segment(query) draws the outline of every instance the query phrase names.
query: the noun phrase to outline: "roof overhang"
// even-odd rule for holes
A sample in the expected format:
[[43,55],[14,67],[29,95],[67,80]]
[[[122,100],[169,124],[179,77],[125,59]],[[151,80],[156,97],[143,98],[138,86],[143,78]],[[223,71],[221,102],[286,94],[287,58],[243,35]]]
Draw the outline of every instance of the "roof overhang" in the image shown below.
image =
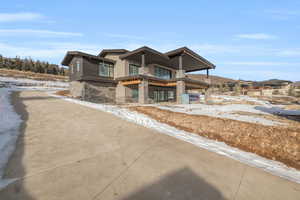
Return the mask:
[[114,63],[116,62],[113,60],[109,59],[93,55],[85,53],[78,51],[68,51],[63,60],[61,63],[62,65],[67,66],[69,65],[73,58],[74,57],[85,57],[85,58],[94,60],[107,62],[115,64]]
[[145,64],[154,64],[152,63],[163,65],[169,67],[173,67],[170,65],[169,58],[169,57],[160,52],[148,47],[145,46],[129,52],[120,56],[121,59],[126,59],[134,61],[141,63],[141,55],[145,54]]
[[182,56],[182,65],[184,70],[186,70],[186,72],[190,72],[207,69],[215,69],[216,66],[210,62],[193,51],[186,47],[184,47],[165,53],[170,59],[173,66],[179,66],[179,56]]
[[124,54],[130,51],[126,50],[127,49],[103,49],[98,55],[98,56],[103,57],[104,57],[108,54]]

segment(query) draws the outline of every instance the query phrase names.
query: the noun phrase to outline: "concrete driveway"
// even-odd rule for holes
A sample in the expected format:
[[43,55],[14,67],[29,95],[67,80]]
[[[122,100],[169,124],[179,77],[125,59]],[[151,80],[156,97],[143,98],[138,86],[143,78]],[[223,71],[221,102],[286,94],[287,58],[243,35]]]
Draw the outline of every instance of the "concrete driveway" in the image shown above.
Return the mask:
[[5,178],[18,178],[20,179],[0,192],[0,199],[45,200],[74,200],[80,199],[84,200],[115,199],[125,200],[134,199],[147,199],[151,200],[162,199],[247,199],[298,200],[300,196],[300,185],[272,175],[257,168],[253,168],[223,156],[201,149],[190,144],[171,137],[120,119],[113,115],[48,96],[44,92],[30,91],[23,92],[14,94],[13,102],[18,113],[22,115],[24,122],[21,128],[22,133],[18,141],[17,148],[8,165]]

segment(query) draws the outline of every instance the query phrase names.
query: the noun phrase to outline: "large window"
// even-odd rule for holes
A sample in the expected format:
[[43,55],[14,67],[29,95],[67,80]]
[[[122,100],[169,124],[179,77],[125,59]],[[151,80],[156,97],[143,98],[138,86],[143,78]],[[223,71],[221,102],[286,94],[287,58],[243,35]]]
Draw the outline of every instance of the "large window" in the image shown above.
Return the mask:
[[157,66],[155,66],[154,71],[154,75],[159,78],[166,79],[171,79],[171,71]]
[[113,64],[101,62],[99,65],[99,76],[112,77],[113,77],[113,71],[114,69]]
[[134,88],[130,91],[132,91],[132,98],[134,99],[138,99],[138,89],[136,88]]
[[139,66],[134,64],[129,64],[129,75],[138,75],[139,73]]
[[80,70],[80,61],[76,61],[77,72],[81,71]]

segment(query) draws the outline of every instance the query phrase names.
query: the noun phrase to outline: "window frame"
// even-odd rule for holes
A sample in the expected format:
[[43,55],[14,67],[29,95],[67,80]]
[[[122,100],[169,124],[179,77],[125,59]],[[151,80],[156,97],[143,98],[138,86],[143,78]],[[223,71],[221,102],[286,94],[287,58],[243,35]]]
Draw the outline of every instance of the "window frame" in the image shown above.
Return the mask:
[[114,65],[112,63],[104,62],[100,62],[98,66],[98,76],[105,77],[113,78],[114,76]]
[[78,59],[76,62],[76,68],[77,72],[80,72],[80,61]]
[[169,80],[172,79],[172,71],[168,69],[155,65],[154,68],[154,76],[165,80]]
[[[131,76],[138,75],[139,74],[139,70],[140,66],[136,64],[132,63],[130,63],[129,66],[128,71],[128,75]],[[131,70],[134,69],[133,71]]]

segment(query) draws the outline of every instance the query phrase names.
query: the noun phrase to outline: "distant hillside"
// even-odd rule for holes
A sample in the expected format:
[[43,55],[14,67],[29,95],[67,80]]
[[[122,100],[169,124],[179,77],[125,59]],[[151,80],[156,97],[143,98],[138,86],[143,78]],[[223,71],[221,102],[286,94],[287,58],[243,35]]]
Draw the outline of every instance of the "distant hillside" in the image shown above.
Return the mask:
[[42,73],[36,73],[28,71],[23,71],[7,69],[1,69],[0,67],[0,77],[4,77],[21,78],[25,78],[34,80],[47,81],[68,81],[68,76],[57,75]]
[[[227,83],[234,83],[238,81],[233,79],[232,79],[218,76],[210,75],[211,83],[215,85]],[[206,75],[204,74],[188,74],[188,77],[192,79],[197,80],[204,81],[206,79]]]

